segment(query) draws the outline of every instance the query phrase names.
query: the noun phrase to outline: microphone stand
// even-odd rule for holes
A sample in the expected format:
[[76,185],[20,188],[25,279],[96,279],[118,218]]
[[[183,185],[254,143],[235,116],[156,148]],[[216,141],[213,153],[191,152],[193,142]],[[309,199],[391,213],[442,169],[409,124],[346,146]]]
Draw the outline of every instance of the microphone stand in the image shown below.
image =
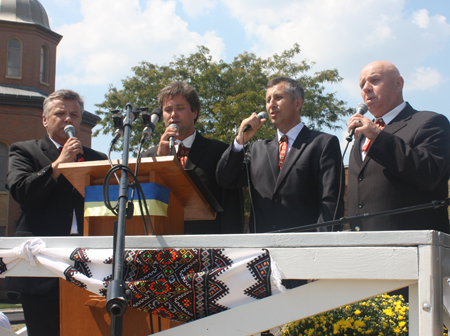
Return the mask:
[[[113,278],[107,288],[107,296],[106,309],[111,318],[111,336],[122,336],[123,328],[123,316],[126,312],[128,308],[128,303],[131,298],[131,292],[127,287],[123,278],[124,274],[124,260],[125,244],[126,208],[128,200],[128,176],[126,171],[122,170],[120,183],[118,203],[118,222],[114,237],[113,251],[114,256],[113,261]],[[132,106],[129,102],[126,106],[126,118],[124,122],[124,137],[122,161],[122,165],[128,167],[129,150],[131,130],[131,120]]]
[[392,215],[414,211],[429,209],[436,209],[441,207],[450,205],[450,198],[446,198],[448,199],[437,201],[433,201],[430,203],[391,210],[384,211],[372,214],[367,213],[360,215],[347,217],[343,217],[339,219],[326,222],[294,227],[280,230],[270,231],[267,233],[277,233],[288,232],[293,231],[300,232],[323,227],[339,224],[353,223],[365,219],[385,216]]

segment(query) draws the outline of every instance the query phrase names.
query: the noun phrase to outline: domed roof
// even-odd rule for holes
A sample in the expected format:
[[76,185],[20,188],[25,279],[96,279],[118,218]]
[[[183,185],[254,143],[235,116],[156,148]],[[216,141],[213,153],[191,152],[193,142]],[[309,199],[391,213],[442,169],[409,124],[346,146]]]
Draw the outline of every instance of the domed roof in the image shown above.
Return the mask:
[[11,21],[34,24],[39,25],[51,30],[50,27],[46,11],[42,5],[38,0],[0,0],[0,20]]

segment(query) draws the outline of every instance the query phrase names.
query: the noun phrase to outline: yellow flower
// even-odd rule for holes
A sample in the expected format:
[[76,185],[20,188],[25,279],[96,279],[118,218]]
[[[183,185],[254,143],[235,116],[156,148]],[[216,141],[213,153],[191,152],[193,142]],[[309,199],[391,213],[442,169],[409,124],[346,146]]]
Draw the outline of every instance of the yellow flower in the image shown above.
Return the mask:
[[400,322],[399,323],[400,328],[401,327],[405,326],[406,322],[404,321]]
[[358,315],[357,316],[361,314],[361,312],[358,308],[354,313],[356,314],[354,315]]
[[393,314],[392,309],[390,308],[386,308],[388,309],[384,309],[383,312],[385,314],[389,316],[392,316]]
[[357,327],[364,327],[367,325],[362,321],[358,320],[354,322],[354,326]]

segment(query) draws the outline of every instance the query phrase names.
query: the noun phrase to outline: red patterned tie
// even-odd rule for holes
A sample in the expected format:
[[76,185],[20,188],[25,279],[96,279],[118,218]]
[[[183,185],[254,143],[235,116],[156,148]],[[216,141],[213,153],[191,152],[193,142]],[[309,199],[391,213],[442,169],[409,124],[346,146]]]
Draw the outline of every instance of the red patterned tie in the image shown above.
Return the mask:
[[279,161],[278,165],[281,171],[281,169],[284,163],[287,152],[288,142],[288,137],[285,135],[284,135],[280,138],[279,145]]
[[179,160],[183,167],[184,167],[187,159],[187,157],[189,153],[190,148],[185,147],[182,142],[181,144],[180,142],[178,149],[177,156]]
[[[375,120],[375,123],[382,131],[386,125],[382,118]],[[371,142],[370,138],[369,140],[368,138],[362,148],[363,153],[364,152],[367,152],[370,146]]]

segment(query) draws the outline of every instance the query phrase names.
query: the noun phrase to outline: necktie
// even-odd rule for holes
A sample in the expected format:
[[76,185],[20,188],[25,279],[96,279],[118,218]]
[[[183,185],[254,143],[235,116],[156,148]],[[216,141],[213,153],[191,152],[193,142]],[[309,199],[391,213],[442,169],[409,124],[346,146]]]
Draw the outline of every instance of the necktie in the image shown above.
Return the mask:
[[[375,120],[375,124],[378,126],[379,129],[383,130],[385,126],[385,123],[382,118]],[[364,152],[367,152],[370,146],[371,142],[371,140],[370,139],[366,139],[366,141],[362,148],[363,153]]]
[[190,148],[185,147],[182,142],[181,144],[180,142],[178,149],[177,156],[179,160],[183,167],[184,167],[187,159],[187,157],[189,153]]
[[284,163],[286,155],[288,144],[288,137],[285,135],[284,135],[280,138],[279,145],[279,161],[278,165],[281,171],[281,169]]

